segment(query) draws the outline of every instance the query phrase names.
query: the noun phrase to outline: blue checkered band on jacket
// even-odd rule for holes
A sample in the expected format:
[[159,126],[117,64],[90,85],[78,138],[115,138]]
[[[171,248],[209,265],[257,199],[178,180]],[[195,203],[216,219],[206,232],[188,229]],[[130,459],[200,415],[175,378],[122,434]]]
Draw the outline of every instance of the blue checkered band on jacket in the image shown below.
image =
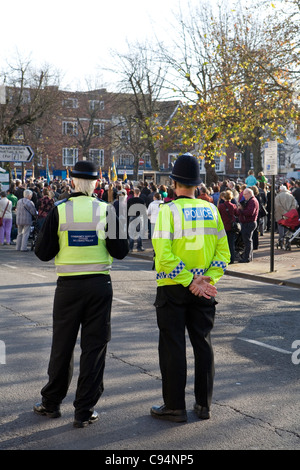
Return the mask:
[[185,265],[182,261],[175,267],[175,269],[168,274],[164,272],[158,273],[157,272],[156,279],[170,278],[172,279],[174,278],[184,269]]
[[[182,261],[181,261],[172,272],[168,274],[164,272],[157,273],[156,278],[157,279],[161,279],[170,278],[172,279],[178,275],[184,269],[185,265]],[[224,273],[226,269],[227,264],[221,261],[213,261],[210,266],[211,267],[221,267]],[[204,275],[208,270],[209,269],[194,268],[190,270],[189,270],[192,274],[197,275]]]
[[211,267],[218,267],[222,268],[223,272],[225,273],[227,265],[227,264],[222,261],[213,261],[210,266]]

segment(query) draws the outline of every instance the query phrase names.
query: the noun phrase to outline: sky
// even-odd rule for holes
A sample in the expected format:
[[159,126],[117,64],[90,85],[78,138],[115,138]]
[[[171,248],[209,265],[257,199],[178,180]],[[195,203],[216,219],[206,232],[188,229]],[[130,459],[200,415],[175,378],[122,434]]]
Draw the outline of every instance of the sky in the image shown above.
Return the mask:
[[168,29],[174,18],[173,12],[178,10],[179,4],[183,10],[187,10],[189,4],[198,6],[202,0],[53,0],[46,2],[39,0],[15,0],[12,2],[6,1],[1,5],[0,50],[0,70],[7,67],[7,62],[13,62],[18,55],[24,59],[28,59],[38,67],[46,63],[61,71],[62,76],[61,89],[82,90],[86,87],[86,78],[97,84],[109,88],[109,82],[113,77],[107,73],[104,74],[101,69],[111,66],[111,49],[120,52],[127,50],[127,41],[131,42],[150,40],[155,33],[162,41],[168,37]]

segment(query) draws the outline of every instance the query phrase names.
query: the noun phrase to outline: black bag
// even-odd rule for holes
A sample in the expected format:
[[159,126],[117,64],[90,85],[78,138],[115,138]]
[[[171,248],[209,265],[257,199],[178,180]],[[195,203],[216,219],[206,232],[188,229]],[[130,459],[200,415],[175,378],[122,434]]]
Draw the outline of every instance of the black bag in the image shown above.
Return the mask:
[[260,218],[264,217],[268,215],[268,213],[264,205],[262,204],[260,204],[259,207],[259,216]]
[[[240,233],[241,229],[241,225],[238,221],[234,220],[233,220],[231,224],[231,231],[233,231],[235,233]],[[225,208],[229,215],[229,210],[226,206]]]
[[239,222],[235,221],[233,221],[231,226],[231,230],[236,233],[239,233],[241,230],[241,224]]

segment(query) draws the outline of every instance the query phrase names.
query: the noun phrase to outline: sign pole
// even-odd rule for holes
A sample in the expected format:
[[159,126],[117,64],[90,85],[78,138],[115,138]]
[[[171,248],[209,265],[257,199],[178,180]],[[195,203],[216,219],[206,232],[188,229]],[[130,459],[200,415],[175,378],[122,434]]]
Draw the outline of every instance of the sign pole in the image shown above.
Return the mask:
[[272,175],[271,197],[271,237],[270,258],[270,272],[274,272],[274,240],[275,222],[274,217],[275,219],[275,175]]
[[271,235],[270,258],[270,272],[274,272],[274,233],[275,225],[274,221],[275,211],[275,176],[278,172],[278,150],[277,139],[269,141],[265,144],[264,153],[264,163],[265,175],[268,175],[272,177],[271,196]]

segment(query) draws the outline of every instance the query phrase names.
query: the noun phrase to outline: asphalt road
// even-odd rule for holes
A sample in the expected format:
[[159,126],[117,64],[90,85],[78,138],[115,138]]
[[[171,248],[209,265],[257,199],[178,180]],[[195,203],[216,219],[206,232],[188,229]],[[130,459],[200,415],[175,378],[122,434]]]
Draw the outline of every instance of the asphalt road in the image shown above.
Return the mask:
[[[33,253],[16,253],[13,247],[3,247],[0,254],[0,344],[2,348],[0,400],[0,450],[101,450],[104,463],[109,464],[124,452],[133,457],[143,450],[156,457],[165,450],[171,455],[189,455],[195,462],[200,450],[299,450],[300,444],[299,370],[300,366],[299,290],[284,286],[278,286],[225,276],[219,283],[217,315],[212,337],[215,351],[216,375],[211,420],[200,422],[193,412],[193,354],[187,338],[187,348],[189,372],[186,394],[189,422],[177,424],[152,419],[148,411],[153,404],[161,404],[161,384],[157,352],[158,332],[153,304],[156,290],[155,274],[150,261],[128,257],[122,261],[115,261],[112,275],[114,294],[112,317],[112,339],[109,345],[106,364],[104,393],[97,406],[100,417],[98,422],[84,429],[73,429],[73,401],[76,384],[79,353],[79,342],[75,352],[75,371],[68,395],[62,406],[63,418],[52,420],[37,416],[32,411],[33,404],[40,399],[40,390],[47,378],[46,374],[51,343],[51,315],[56,276],[53,263],[41,263]],[[147,457],[135,465],[135,461],[115,462],[139,467],[149,462]]]

